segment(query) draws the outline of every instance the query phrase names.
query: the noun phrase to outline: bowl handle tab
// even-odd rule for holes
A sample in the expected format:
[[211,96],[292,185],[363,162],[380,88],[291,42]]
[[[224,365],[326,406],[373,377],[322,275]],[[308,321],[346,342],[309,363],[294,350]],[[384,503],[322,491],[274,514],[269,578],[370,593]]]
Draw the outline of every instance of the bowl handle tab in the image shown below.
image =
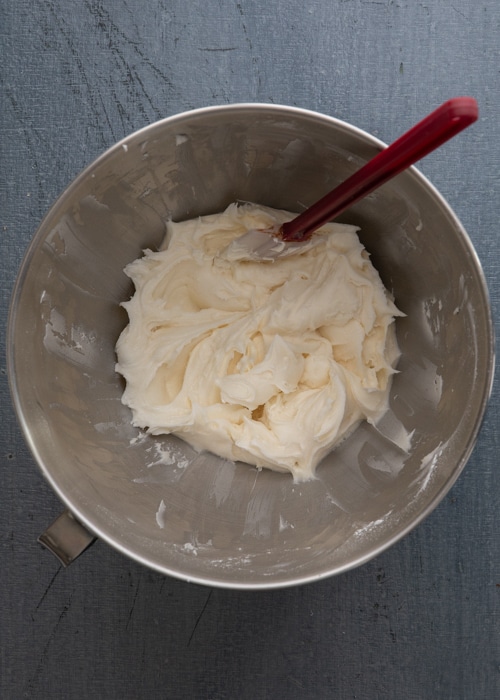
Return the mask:
[[64,567],[68,566],[85,550],[95,541],[96,537],[79,522],[76,519],[70,511],[66,510],[38,537],[38,542],[54,554]]

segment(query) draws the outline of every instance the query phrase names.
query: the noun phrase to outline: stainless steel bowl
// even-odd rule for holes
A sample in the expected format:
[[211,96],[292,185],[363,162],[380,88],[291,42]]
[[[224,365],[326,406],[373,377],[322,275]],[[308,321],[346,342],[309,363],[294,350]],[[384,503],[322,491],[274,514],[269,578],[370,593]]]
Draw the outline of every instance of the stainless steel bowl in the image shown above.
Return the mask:
[[402,355],[392,390],[391,409],[379,429],[363,425],[319,466],[316,481],[295,485],[290,477],[196,453],[176,437],[146,437],[131,426],[129,410],[121,404],[122,380],[114,371],[116,338],[128,320],[119,305],[133,291],[122,269],[146,248],[159,245],[167,217],[179,220],[219,211],[237,198],[297,211],[312,203],[375,154],[384,144],[358,129],[327,116],[284,106],[245,104],[195,110],[160,121],[119,142],[84,171],[59,198],[42,223],[24,259],[12,298],[8,343],[8,365],[14,402],[25,437],[45,477],[76,518],[96,535],[134,559],[167,575],[216,586],[259,589],[299,584],[342,572],[369,560],[402,537],[435,507],[458,477],[474,446],[492,383],[494,359],[492,323],[487,289],[481,267],[467,234],[442,197],[416,169],[410,169],[354,207],[341,220],[362,226],[360,235],[384,281],[407,316],[398,321],[398,337]]

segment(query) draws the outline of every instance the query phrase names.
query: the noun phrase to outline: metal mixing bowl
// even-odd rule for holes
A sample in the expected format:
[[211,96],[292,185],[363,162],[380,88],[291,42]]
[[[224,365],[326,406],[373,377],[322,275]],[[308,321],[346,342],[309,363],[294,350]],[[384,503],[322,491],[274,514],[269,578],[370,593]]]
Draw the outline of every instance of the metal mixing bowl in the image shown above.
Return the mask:
[[12,299],[8,340],[8,367],[15,407],[27,441],[45,477],[75,517],[93,533],[136,560],[163,573],[209,585],[257,589],[299,584],[341,572],[368,561],[407,533],[437,505],[458,477],[474,446],[491,387],[494,359],[492,323],[485,279],[469,237],[445,201],[416,169],[407,171],[352,208],[341,220],[361,226],[360,236],[381,276],[407,317],[396,322],[402,356],[392,390],[390,411],[378,429],[363,425],[318,467],[317,480],[295,485],[290,476],[198,454],[176,437],[146,437],[131,426],[131,412],[120,403],[123,381],[114,371],[116,339],[128,320],[119,305],[133,290],[122,269],[145,249],[160,244],[166,219],[180,220],[219,211],[237,199],[298,211],[338,184],[383,146],[378,140],[347,124],[319,114],[284,106],[245,104],[195,110],[157,122],[115,145],[90,166],[63,193],[39,227],[22,265]]

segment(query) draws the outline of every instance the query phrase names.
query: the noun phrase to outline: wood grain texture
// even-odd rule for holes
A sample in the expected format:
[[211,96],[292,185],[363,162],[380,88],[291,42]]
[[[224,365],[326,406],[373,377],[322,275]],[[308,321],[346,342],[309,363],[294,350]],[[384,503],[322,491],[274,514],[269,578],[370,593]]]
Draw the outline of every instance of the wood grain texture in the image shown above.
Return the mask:
[[500,6],[497,0],[213,0],[55,0],[3,2],[0,6],[1,65],[0,206],[0,421],[0,577],[0,698],[51,699],[231,699],[494,700],[500,696],[500,479],[499,475],[500,395],[496,385],[478,444],[459,482],[429,518],[393,548],[361,568],[330,580],[299,588],[255,593],[212,590],[166,578],[138,566],[99,541],[66,571],[35,540],[61,509],[59,502],[39,472],[23,440],[10,401],[5,360],[5,329],[8,305],[18,267],[35,229],[52,202],[82,168],[118,139],[162,117],[204,105],[246,101],[296,105],[340,117],[389,142],[448,96],[470,93],[480,101],[480,122],[419,165],[452,205],[472,237],[487,276],[495,319],[500,320],[498,205],[500,190]]

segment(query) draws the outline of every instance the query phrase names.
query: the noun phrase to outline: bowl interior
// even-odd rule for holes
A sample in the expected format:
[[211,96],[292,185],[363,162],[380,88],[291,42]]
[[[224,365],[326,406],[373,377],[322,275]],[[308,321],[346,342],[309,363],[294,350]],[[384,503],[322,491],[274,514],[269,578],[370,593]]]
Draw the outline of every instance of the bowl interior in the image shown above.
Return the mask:
[[34,238],[20,272],[11,307],[8,355],[13,398],[26,438],[45,476],[75,515],[95,533],[130,556],[162,572],[213,585],[254,588],[289,585],[340,572],[366,561],[402,536],[438,503],[462,470],[475,441],[491,385],[493,357],[490,309],[483,274],[469,239],[453,213],[430,184],[412,168],[352,208],[341,220],[361,226],[360,237],[405,317],[396,323],[402,358],[392,388],[390,410],[377,429],[364,424],[319,466],[316,481],[295,485],[289,476],[231,463],[208,454],[198,454],[175,436],[147,437],[131,426],[129,410],[121,404],[122,380],[114,371],[114,345],[128,318],[119,306],[133,291],[122,269],[145,249],[160,244],[168,217],[180,220],[219,211],[236,199],[299,211],[316,200],[377,152],[381,144],[366,134],[339,121],[293,108],[258,105],[238,105],[199,110],[156,123],[120,142],[88,168],[55,203]]

